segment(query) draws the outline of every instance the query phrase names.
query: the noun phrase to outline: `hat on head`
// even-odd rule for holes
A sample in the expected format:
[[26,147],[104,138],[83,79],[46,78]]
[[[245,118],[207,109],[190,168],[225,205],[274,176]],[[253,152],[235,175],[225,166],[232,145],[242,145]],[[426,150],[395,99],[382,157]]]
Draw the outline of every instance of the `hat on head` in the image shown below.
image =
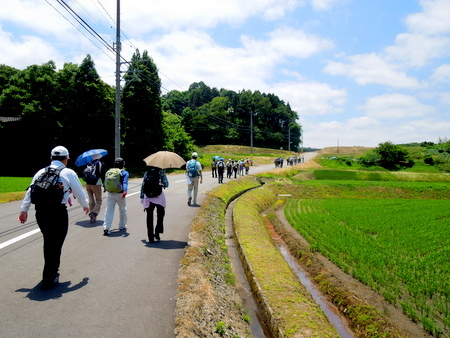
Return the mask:
[[68,157],[69,156],[69,152],[68,152],[67,148],[66,148],[62,146],[58,146],[54,148],[53,148],[51,152],[51,156],[64,156]]
[[198,156],[197,152],[193,152],[195,153],[192,153],[192,158],[197,158]]
[[114,162],[115,166],[118,167],[116,166],[123,167],[125,164],[125,162],[123,158],[119,157],[117,157]]

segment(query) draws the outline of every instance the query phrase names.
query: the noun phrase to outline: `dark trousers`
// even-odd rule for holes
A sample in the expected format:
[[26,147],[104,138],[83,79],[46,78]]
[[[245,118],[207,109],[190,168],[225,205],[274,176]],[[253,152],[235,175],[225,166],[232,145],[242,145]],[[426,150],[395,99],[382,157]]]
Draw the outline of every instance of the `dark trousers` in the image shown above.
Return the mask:
[[217,177],[217,171],[216,167],[212,167],[212,176],[213,178]]
[[[153,240],[155,235],[158,234],[163,233],[164,229],[163,224],[163,222],[165,214],[165,208],[162,206],[158,204],[150,203],[149,207],[146,209],[147,215],[147,228],[148,236],[149,240]],[[157,222],[155,230],[154,228],[154,217],[153,213],[156,206],[157,216]]]
[[223,183],[224,169],[225,168],[219,168],[218,171],[218,183]]
[[68,231],[68,215],[66,205],[62,205],[55,208],[41,208],[36,210],[36,219],[43,236],[44,267],[43,272],[43,282],[53,282],[59,270],[62,247]]

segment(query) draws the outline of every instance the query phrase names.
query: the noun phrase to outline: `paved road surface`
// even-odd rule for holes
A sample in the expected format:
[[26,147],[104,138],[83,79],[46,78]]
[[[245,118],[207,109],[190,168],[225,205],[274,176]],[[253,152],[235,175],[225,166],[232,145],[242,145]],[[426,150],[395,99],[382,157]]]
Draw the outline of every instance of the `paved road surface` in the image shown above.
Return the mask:
[[[140,179],[131,180],[127,198],[128,220],[128,230],[125,234],[117,229],[118,214],[116,210],[111,236],[103,236],[101,217],[95,225],[91,224],[77,202],[69,210],[69,232],[63,248],[60,272],[60,285],[53,290],[44,292],[38,288],[43,267],[42,238],[34,218],[34,210],[30,209],[28,221],[22,226],[17,220],[21,201],[0,204],[0,269],[1,273],[0,302],[0,337],[173,337],[176,300],[178,268],[187,242],[191,223],[199,208],[187,206],[186,185],[184,175],[169,175],[170,186],[165,191],[167,202],[164,233],[161,242],[146,244],[145,214],[139,201]],[[203,202],[206,192],[217,185],[217,180],[212,178],[210,172],[204,172],[204,183],[200,186],[199,205]],[[250,174],[273,168],[273,165],[251,167]]]

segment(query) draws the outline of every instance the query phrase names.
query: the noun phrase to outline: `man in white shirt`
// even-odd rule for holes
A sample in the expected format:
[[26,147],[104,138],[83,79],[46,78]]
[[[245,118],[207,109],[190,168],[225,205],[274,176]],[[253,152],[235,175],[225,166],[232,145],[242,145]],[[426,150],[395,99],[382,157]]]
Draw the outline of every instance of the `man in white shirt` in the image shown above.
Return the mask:
[[[74,194],[86,214],[89,213],[88,202],[82,186],[77,175],[72,169],[66,168],[69,158],[69,152],[64,146],[57,146],[51,152],[51,163],[49,167],[55,169],[60,170],[59,175],[60,182],[62,183],[63,194],[60,203],[56,203],[49,204],[44,201],[35,204],[36,216],[36,220],[43,235],[44,243],[44,264],[43,277],[41,287],[44,290],[49,290],[55,287],[59,282],[59,276],[58,272],[60,264],[60,259],[62,247],[68,230],[68,215],[66,206],[71,192]],[[31,199],[31,189],[28,189],[21,205],[21,211],[18,218],[19,222],[23,224],[28,220],[28,211],[32,202]],[[48,167],[40,169],[34,176],[31,183],[33,185],[38,178],[47,171]]]

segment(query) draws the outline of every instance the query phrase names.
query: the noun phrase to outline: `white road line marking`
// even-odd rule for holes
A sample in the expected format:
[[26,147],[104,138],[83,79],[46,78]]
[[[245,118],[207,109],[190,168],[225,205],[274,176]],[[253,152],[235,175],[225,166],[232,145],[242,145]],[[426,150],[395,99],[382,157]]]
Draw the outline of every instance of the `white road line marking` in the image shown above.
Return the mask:
[[[40,229],[38,228],[34,230],[33,230],[19,236],[0,244],[0,250],[21,240],[40,232]],[[127,195],[126,197],[129,197],[140,193],[140,191],[136,192],[128,194]]]
[[140,194],[140,191],[137,192],[129,194],[126,195],[126,197],[132,196],[138,194]]
[[0,244],[0,249],[2,249],[21,240],[40,232],[40,229],[38,228],[34,230],[33,230],[19,236],[5,242]]

